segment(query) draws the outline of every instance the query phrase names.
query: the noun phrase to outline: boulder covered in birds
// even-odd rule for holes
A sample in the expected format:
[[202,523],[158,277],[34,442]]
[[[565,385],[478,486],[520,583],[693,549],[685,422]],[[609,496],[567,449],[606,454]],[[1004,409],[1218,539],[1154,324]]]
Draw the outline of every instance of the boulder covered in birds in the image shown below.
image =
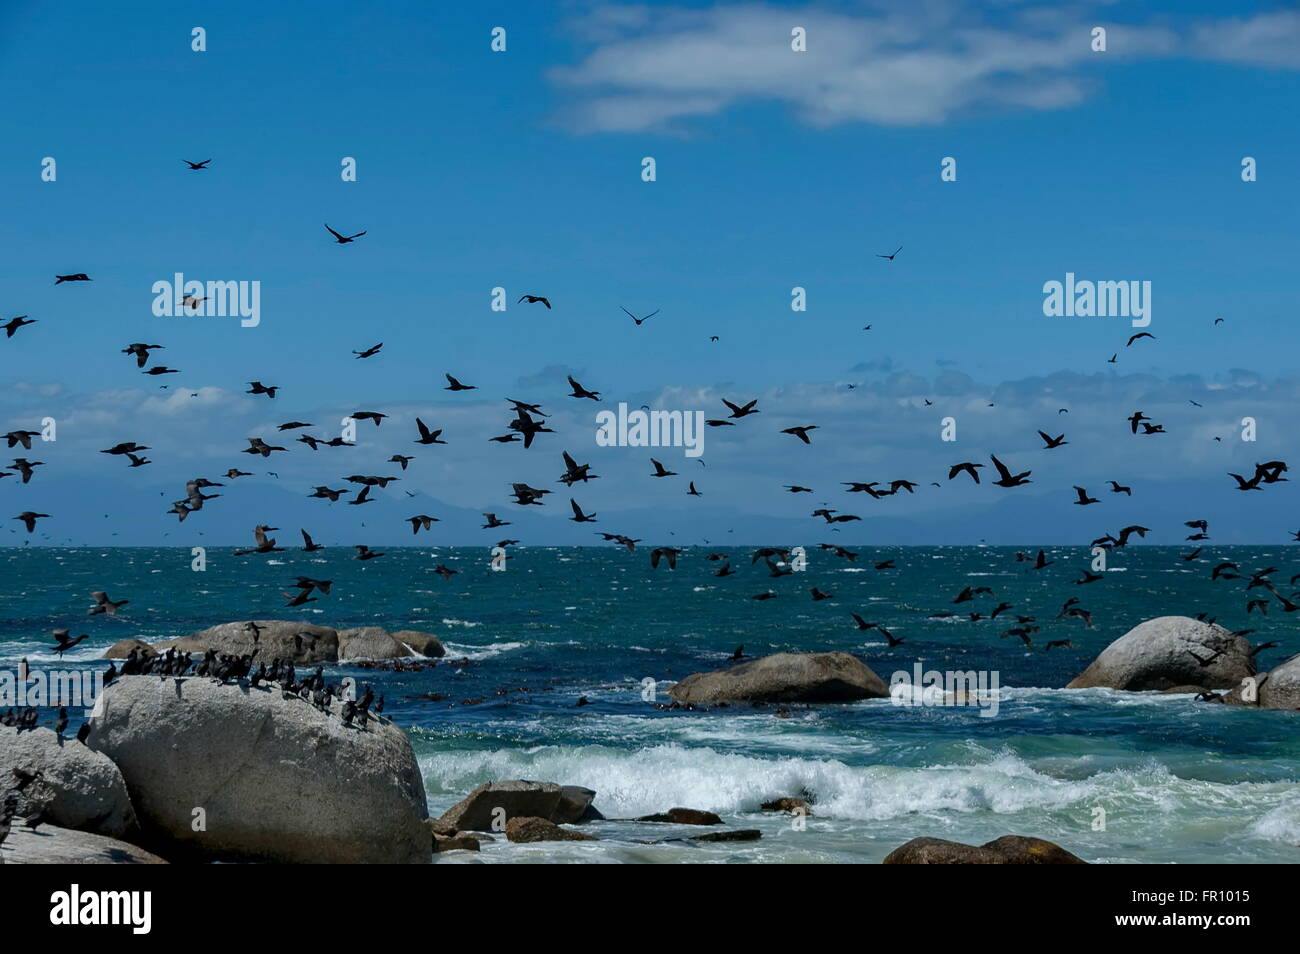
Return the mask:
[[1222,700],[1225,704],[1292,711],[1300,709],[1300,654],[1285,661],[1264,674],[1248,678],[1231,691],[1223,696]]
[[132,844],[106,836],[44,824],[34,829],[16,823],[0,846],[0,864],[167,864],[164,859]]
[[692,674],[674,685],[669,693],[678,702],[697,704],[729,701],[752,702],[841,702],[875,698],[887,698],[890,694],[888,685],[864,663],[850,654],[839,651],[819,653],[777,653],[716,671]]
[[339,660],[339,633],[332,628],[295,621],[275,620],[254,620],[255,630],[243,621],[220,624],[183,637],[154,644],[153,649],[161,652],[173,647],[178,652],[189,652],[200,655],[211,649],[222,655],[243,656],[257,650],[256,661],[269,663],[274,659],[292,660],[295,665],[331,663]]
[[665,812],[638,817],[634,820],[640,822],[646,822],[669,823],[685,825],[719,825],[723,823],[719,816],[711,812],[681,807],[674,807]]
[[883,859],[882,864],[1084,864],[1088,863],[1050,841],[1031,837],[1007,835],[979,846],[974,846],[942,839],[925,837],[915,838],[896,849]]
[[364,660],[378,660],[408,657],[412,655],[412,651],[393,637],[387,630],[374,626],[337,630],[339,661]]
[[343,721],[338,704],[329,713],[276,685],[220,684],[211,679],[129,676],[116,679],[101,695],[102,710],[93,717],[89,745],[112,759],[121,769],[141,826],[141,843],[171,859],[230,860],[300,863],[428,863],[432,854],[422,776],[407,736],[389,721],[371,714],[363,724]]
[[416,654],[430,658],[442,658],[445,654],[445,649],[439,639],[432,634],[410,630],[400,630],[391,633],[392,638],[408,648]]
[[0,726],[0,795],[17,788],[18,814],[23,817],[36,815],[53,825],[117,838],[134,836],[138,829],[137,819],[122,773],[112,760],[70,737],[60,738],[52,729],[44,728],[20,732],[15,728]]
[[1164,616],[1145,621],[1112,643],[1077,677],[1066,688],[1106,688],[1135,691],[1162,690],[1178,686],[1196,685],[1212,689],[1231,688],[1256,672],[1249,642],[1219,625],[1181,616]]
[[519,816],[510,818],[506,823],[505,832],[508,840],[517,843],[531,843],[547,841],[599,841],[595,836],[563,828],[547,819],[536,817]]
[[118,641],[107,649],[102,658],[109,660],[126,659],[133,650],[137,650],[139,655],[148,656],[155,655],[157,651],[146,642],[137,638],[126,638]]
[[540,818],[556,824],[570,824],[599,819],[603,817],[592,805],[596,792],[577,786],[562,786],[555,783],[524,780],[490,781],[479,786],[437,820],[439,829],[462,831],[499,831],[510,819],[518,817]]

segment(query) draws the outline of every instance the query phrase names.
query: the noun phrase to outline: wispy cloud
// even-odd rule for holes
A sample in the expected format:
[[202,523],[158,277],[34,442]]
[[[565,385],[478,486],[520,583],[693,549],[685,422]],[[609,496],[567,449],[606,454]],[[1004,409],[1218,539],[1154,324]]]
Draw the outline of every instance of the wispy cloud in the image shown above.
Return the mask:
[[[1098,79],[1091,69],[1103,62],[1175,56],[1276,68],[1300,68],[1300,14],[1287,11],[1203,22],[1176,29],[1163,23],[1125,24],[1108,21],[1114,11],[1103,5],[1028,8],[1014,3],[947,2],[927,4],[864,4],[852,13],[829,7],[786,8],[768,4],[722,4],[703,10],[602,4],[573,23],[574,34],[589,48],[578,64],[552,69],[550,79],[573,96],[562,115],[572,129],[589,132],[684,132],[691,120],[716,115],[733,106],[763,102],[783,103],[801,123],[818,128],[856,122],[895,126],[938,124],[971,112],[1013,109],[1054,110],[1082,102]],[[1097,25],[1108,28],[1108,52],[1100,55],[1091,49],[1091,29]],[[791,31],[799,26],[807,32],[807,53],[791,51]]]

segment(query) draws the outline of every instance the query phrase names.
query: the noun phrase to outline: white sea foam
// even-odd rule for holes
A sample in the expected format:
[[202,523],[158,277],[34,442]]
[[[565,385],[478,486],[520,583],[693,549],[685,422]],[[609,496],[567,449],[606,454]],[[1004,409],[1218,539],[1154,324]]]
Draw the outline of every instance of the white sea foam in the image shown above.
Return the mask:
[[534,778],[591,787],[599,793],[595,804],[609,817],[630,817],[681,805],[727,814],[757,811],[763,801],[786,795],[812,795],[817,818],[827,821],[913,824],[908,818],[919,817],[967,827],[987,823],[997,831],[1015,823],[1005,817],[1023,813],[1034,819],[1037,834],[1084,837],[1097,808],[1103,808],[1115,826],[1140,822],[1142,840],[1204,838],[1204,826],[1295,844],[1300,833],[1300,800],[1289,783],[1226,783],[1178,777],[1158,763],[1099,772],[1080,778],[1061,778],[1034,767],[1012,752],[975,751],[972,762],[924,766],[852,765],[834,758],[756,756],[663,742],[633,752],[597,744],[580,747],[537,746],[525,749],[447,752],[422,757],[421,766],[436,804],[447,803],[487,779]]
[[507,642],[493,643],[482,646],[477,646],[444,641],[443,644],[448,657],[463,658],[474,660],[480,660],[495,657],[507,652],[529,646],[528,642]]

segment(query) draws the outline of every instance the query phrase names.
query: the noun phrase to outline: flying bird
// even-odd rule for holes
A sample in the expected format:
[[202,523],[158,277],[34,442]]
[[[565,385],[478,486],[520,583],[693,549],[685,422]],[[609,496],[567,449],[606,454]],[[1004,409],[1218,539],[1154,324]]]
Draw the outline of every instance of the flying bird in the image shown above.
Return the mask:
[[353,242],[355,239],[365,235],[367,231],[362,231],[349,236],[345,236],[336,231],[326,224],[325,225],[326,229],[334,236],[337,244],[345,244]]

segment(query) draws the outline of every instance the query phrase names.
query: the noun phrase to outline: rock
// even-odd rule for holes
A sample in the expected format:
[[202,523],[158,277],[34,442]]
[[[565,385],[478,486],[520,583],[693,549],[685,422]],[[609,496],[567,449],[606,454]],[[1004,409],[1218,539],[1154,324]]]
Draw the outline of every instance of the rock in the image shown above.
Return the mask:
[[811,816],[813,812],[805,800],[797,797],[782,797],[762,804],[761,809],[765,811],[776,811]]
[[756,841],[762,838],[761,831],[754,829],[742,829],[707,833],[691,836],[690,841],[709,842],[735,842]]
[[155,655],[157,651],[146,642],[137,638],[129,638],[117,641],[106,650],[102,658],[110,660],[125,659],[133,649],[137,650],[145,656]]
[[723,823],[719,816],[711,812],[680,807],[670,808],[667,812],[644,816],[634,819],[640,822],[652,822],[671,823],[687,825],[718,825]]
[[[155,644],[153,648],[159,652],[173,647],[179,652],[190,652],[200,655],[210,649],[215,649],[219,654],[242,655],[258,649],[257,660],[269,665],[274,658],[291,659],[297,666],[336,662],[339,658],[339,637],[337,631],[331,628],[295,621],[260,620],[255,622],[261,627],[258,642],[254,643],[252,633],[244,629],[245,621],[223,623],[187,636]],[[295,634],[310,633],[312,638],[305,636],[295,644]]]
[[[1162,690],[1177,686],[1196,685],[1214,689],[1230,688],[1256,672],[1248,641],[1232,634],[1223,627],[1182,616],[1165,616],[1145,621],[1109,645],[1082,674],[1069,683],[1066,688],[1084,688],[1101,687],[1125,690]],[[1204,668],[1193,655],[1208,659],[1220,648],[1223,653]]]
[[[576,823],[604,817],[590,805],[596,792],[576,786],[561,786],[555,783],[515,780],[483,783],[436,821],[439,828],[461,831],[498,831],[500,822],[517,817],[536,817],[560,824]],[[504,810],[504,818],[497,812],[498,808]]]
[[101,835],[42,824],[34,830],[16,824],[0,847],[0,862],[7,864],[166,864],[165,859],[125,842]]
[[112,761],[69,736],[60,741],[52,729],[40,728],[20,733],[14,728],[0,727],[0,795],[9,788],[15,768],[42,773],[19,796],[19,814],[25,816],[40,809],[45,820],[62,828],[75,829],[112,837],[132,837],[138,830],[137,820],[122,773]]
[[832,702],[889,697],[889,688],[872,670],[854,656],[841,652],[821,653],[779,653],[712,672],[691,674],[671,688],[673,699],[687,703],[710,703],[726,701],[771,702]]
[[561,786],[560,799],[550,820],[560,824],[571,824],[603,819],[604,817],[592,804],[597,792],[593,790],[578,786],[567,785]]
[[1017,864],[1087,864],[1083,860],[1052,842],[1032,837],[1013,835],[1005,835],[983,845],[982,848],[1002,855],[1005,859],[1004,863]]
[[[120,767],[142,828],[142,843],[171,858],[316,863],[428,863],[431,851],[424,786],[407,736],[392,724],[373,717],[365,728],[344,724],[337,711],[328,716],[304,700],[268,686],[222,685],[207,679],[130,676],[117,679],[101,696],[102,712],[94,718],[90,746],[111,758]],[[200,808],[205,831],[191,828]]]
[[388,659],[408,657],[412,655],[411,651],[381,627],[363,627],[337,631],[339,660],[343,661],[359,659]]
[[1231,705],[1256,706],[1260,708],[1290,710],[1300,709],[1300,655],[1278,665],[1268,672],[1254,678],[1254,701],[1247,701],[1245,688],[1240,684],[1222,698],[1224,702]]
[[1007,835],[978,847],[940,839],[924,837],[913,839],[896,849],[883,859],[883,864],[1087,864],[1083,860],[1051,842],[1031,837]]
[[438,638],[434,635],[418,631],[406,630],[402,630],[391,633],[393,639],[404,645],[417,654],[431,658],[442,658],[445,654],[445,649]]
[[1181,685],[1161,690],[1161,694],[1199,694],[1207,691],[1205,687],[1197,685]]
[[451,835],[434,834],[432,850],[437,853],[459,850],[480,851],[479,839],[471,834],[462,832]]
[[546,841],[592,841],[599,840],[594,836],[562,828],[546,819],[537,817],[512,817],[506,824],[506,835],[509,841],[517,843],[530,843]]

